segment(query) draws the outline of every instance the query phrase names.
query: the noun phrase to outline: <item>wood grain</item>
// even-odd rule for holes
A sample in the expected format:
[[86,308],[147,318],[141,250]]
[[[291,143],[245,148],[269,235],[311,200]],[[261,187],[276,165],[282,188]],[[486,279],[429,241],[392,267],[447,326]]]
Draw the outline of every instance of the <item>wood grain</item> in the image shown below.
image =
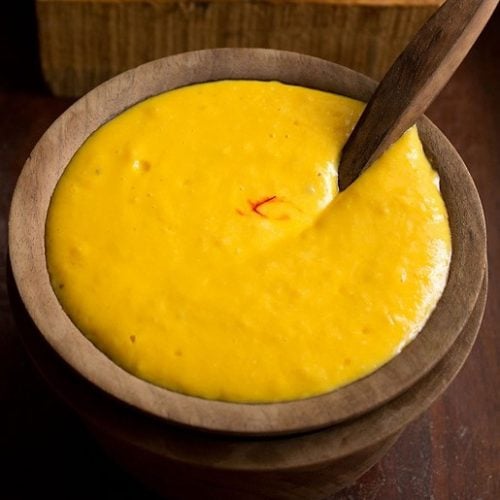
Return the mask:
[[37,7],[41,60],[46,81],[55,95],[81,95],[114,75],[148,61],[173,54],[193,50],[222,47],[264,47],[295,51],[321,57],[352,68],[379,79],[419,27],[436,9],[441,0],[389,0],[315,1],[289,0],[265,1],[256,0],[214,1],[130,0],[126,1],[92,0],[67,1],[63,0],[37,0]]
[[410,127],[418,120],[441,90],[464,58],[483,29],[498,3],[498,0],[447,0],[443,5],[421,28],[383,78],[361,116],[343,149],[339,172],[339,190],[345,189],[391,145]]
[[[495,382],[500,376],[500,345],[497,333],[500,315],[500,207],[498,200],[500,143],[496,126],[500,113],[500,64],[500,15],[497,15],[429,112],[433,120],[449,137],[467,163],[479,189],[486,210],[491,277],[487,307],[480,334],[467,363],[443,396],[417,421],[410,425],[389,453],[354,485],[328,500],[397,500],[418,498],[453,499],[495,499],[500,497],[500,428],[498,424],[500,397]],[[80,421],[48,391],[27,360],[17,334],[21,326],[15,326],[7,297],[5,279],[0,279],[0,423],[0,447],[8,460],[3,465],[0,497],[16,499],[41,497],[54,498],[141,498],[145,500],[158,500],[157,496],[132,479],[101,452]],[[40,135],[72,101],[46,96],[41,88],[25,92],[0,90],[0,274],[5,277],[6,225],[9,202],[14,183],[27,156]],[[18,72],[32,66],[36,67],[36,62],[26,58],[24,67],[12,67],[3,76],[18,84]],[[26,23],[11,26],[13,33],[24,34]],[[13,44],[9,58],[15,59],[17,45]]]

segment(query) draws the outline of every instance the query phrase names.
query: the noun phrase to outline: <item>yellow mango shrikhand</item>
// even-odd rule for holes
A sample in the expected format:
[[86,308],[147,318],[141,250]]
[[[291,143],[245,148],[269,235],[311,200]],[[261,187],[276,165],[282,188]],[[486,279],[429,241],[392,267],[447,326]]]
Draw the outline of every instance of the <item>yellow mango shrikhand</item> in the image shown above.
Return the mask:
[[398,354],[422,328],[445,288],[451,253],[450,230],[437,176],[425,156],[416,129],[412,128],[344,192],[338,195],[337,172],[341,150],[363,108],[362,103],[345,97],[275,82],[224,81],[191,86],[155,96],[128,109],[93,133],[73,157],[60,180],[52,197],[46,227],[47,263],[53,289],[71,320],[98,348],[128,372],[160,386],[194,396],[237,402],[270,402],[299,399],[324,393],[366,376]]

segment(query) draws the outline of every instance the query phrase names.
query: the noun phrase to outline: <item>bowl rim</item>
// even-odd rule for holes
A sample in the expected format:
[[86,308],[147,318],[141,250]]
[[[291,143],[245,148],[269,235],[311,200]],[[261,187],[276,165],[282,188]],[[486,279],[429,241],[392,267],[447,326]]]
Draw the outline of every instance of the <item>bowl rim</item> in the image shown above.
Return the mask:
[[171,422],[217,432],[256,435],[290,434],[322,428],[367,413],[406,391],[434,367],[454,343],[470,315],[478,297],[486,267],[486,234],[484,217],[478,193],[463,161],[444,135],[425,117],[417,123],[426,154],[441,178],[441,191],[448,210],[453,249],[448,281],[442,296],[423,329],[401,353],[370,375],[329,393],[301,400],[276,403],[248,404],[208,400],[173,392],[140,379],[122,369],[94,346],[73,324],[60,305],[51,287],[45,261],[45,220],[53,189],[72,156],[92,132],[128,107],[159,93],[192,84],[227,79],[275,80],[331,92],[366,101],[377,85],[374,81],[349,69],[324,60],[296,53],[269,49],[210,49],[161,58],[123,73],[98,86],[69,107],[48,129],[32,151],[20,175],[13,194],[9,219],[9,251],[15,281],[26,308],[43,336],[62,358],[88,380],[113,396],[133,406]]

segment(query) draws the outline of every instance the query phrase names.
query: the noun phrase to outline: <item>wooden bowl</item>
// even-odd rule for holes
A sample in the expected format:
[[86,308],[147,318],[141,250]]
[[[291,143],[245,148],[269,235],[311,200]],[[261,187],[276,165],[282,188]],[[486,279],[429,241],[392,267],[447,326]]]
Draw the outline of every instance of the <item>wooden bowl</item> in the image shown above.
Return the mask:
[[304,400],[269,404],[244,404],[205,400],[176,393],[140,380],[117,366],[80,333],[62,309],[50,285],[46,264],[44,240],[45,222],[50,199],[56,184],[72,156],[94,130],[133,104],[164,91],[196,83],[225,79],[275,80],[336,93],[367,101],[376,84],[366,77],[343,67],[318,59],[293,53],[259,49],[217,49],[183,54],[154,61],[122,74],[101,85],[79,100],[54,122],[35,147],[24,167],[13,195],[9,225],[9,248],[14,277],[24,304],[42,335],[65,361],[93,384],[122,401],[167,421],[209,431],[253,435],[270,435],[303,432],[321,428],[365,414],[407,391],[426,375],[447,353],[468,321],[477,301],[486,268],[486,238],[484,218],[479,198],[471,177],[456,151],[436,127],[425,118],[420,121],[419,129],[426,153],[441,177],[441,190],[448,210],[452,236],[453,251],[448,282],[439,303],[420,334],[396,357],[371,375],[333,392]]

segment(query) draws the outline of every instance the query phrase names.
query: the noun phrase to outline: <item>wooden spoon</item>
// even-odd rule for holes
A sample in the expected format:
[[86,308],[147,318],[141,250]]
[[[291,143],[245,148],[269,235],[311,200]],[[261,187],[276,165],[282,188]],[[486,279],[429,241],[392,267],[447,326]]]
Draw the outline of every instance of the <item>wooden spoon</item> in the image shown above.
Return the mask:
[[387,72],[366,107],[343,149],[339,170],[339,190],[345,189],[422,115],[447,82],[473,45],[498,3],[498,0],[447,0],[442,6],[423,26]]

